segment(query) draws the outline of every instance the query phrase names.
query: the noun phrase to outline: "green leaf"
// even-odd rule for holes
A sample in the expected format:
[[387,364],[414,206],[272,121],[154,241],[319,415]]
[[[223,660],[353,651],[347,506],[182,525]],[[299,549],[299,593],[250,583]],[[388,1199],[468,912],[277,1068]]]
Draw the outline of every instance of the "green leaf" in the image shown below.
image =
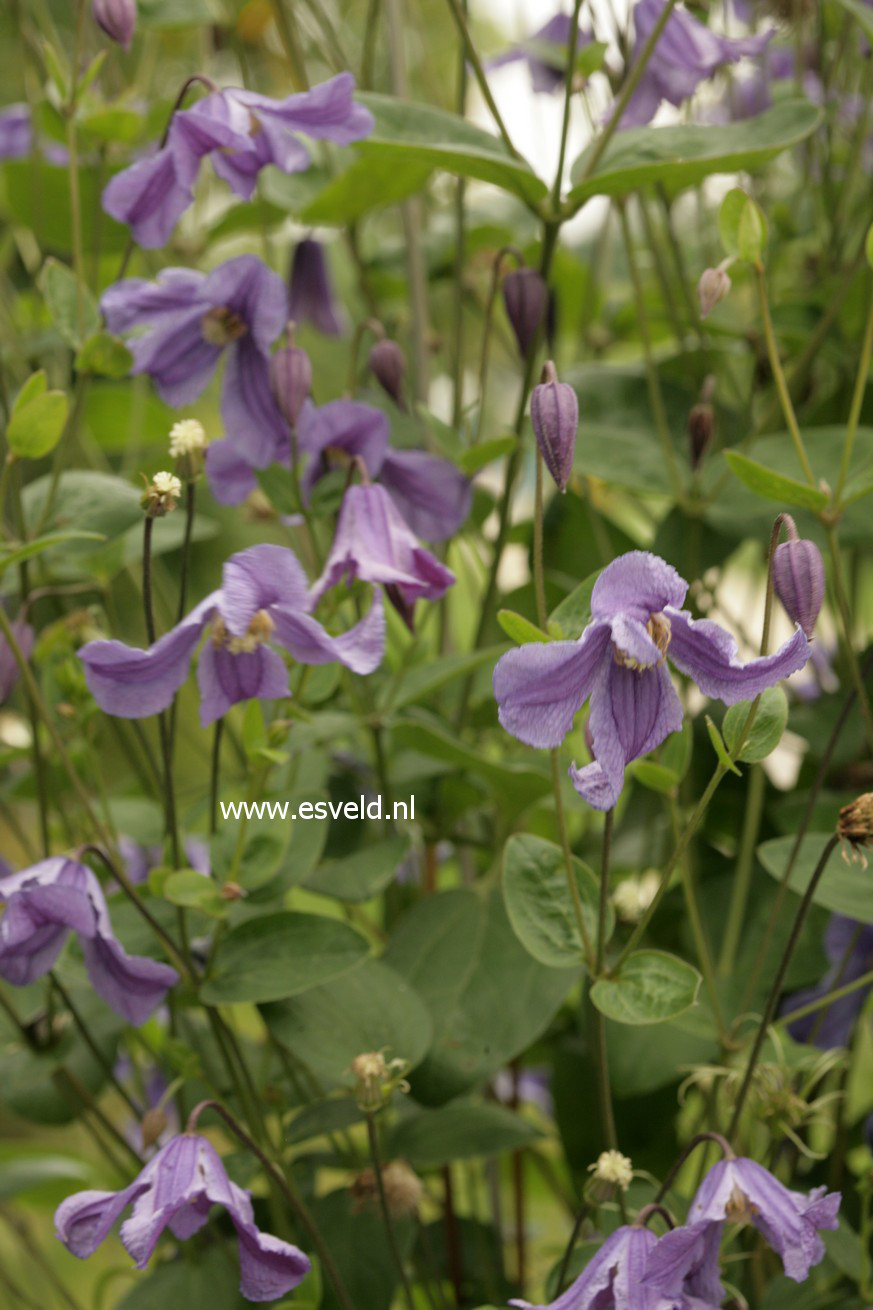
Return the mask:
[[[100,317],[96,301],[88,288],[83,285],[79,287],[78,279],[72,269],[50,256],[45,262],[36,281],[60,334],[69,345],[78,348],[86,338],[99,329]],[[80,300],[81,304],[81,327],[80,322]]]
[[723,741],[719,730],[717,726],[709,715],[705,715],[706,726],[709,737],[720,763],[727,769],[742,778],[742,772],[732,760]]
[[628,766],[628,772],[639,782],[648,789],[658,793],[668,795],[674,792],[680,781],[679,775],[673,770],[657,762],[648,760],[637,760]]
[[739,249],[737,235],[741,215],[749,198],[746,192],[740,188],[733,188],[725,195],[719,210],[718,223],[721,240],[726,253],[733,256],[739,256]]
[[180,907],[193,909],[216,918],[226,917],[231,903],[221,897],[216,882],[192,869],[184,869],[172,872],[162,883],[162,894],[170,903]]
[[525,617],[509,609],[500,609],[497,615],[498,622],[503,630],[515,643],[519,645],[532,642],[547,643],[549,639],[548,635]]
[[[563,850],[558,845],[534,835],[524,834],[510,837],[504,849],[502,887],[507,913],[516,936],[534,958],[553,969],[584,965],[585,952],[567,879]],[[598,878],[590,868],[574,856],[573,865],[584,918],[590,941],[596,940],[599,892]],[[614,916],[610,905],[607,920],[607,942],[614,928]]]
[[6,436],[10,450],[19,458],[37,459],[45,456],[56,446],[62,435],[66,424],[68,412],[68,399],[64,392],[56,390],[47,390],[45,373],[41,371],[30,378],[17,397],[7,429]]
[[[776,748],[786,728],[788,719],[788,703],[784,690],[779,686],[766,689],[760,699],[756,716],[748,736],[737,758],[747,763],[758,763],[765,758]],[[727,710],[722,725],[723,737],[729,751],[733,755],[752,704],[751,700],[738,703]]]
[[200,992],[201,999],[210,1006],[238,1002],[264,1002],[284,999],[329,981],[361,963],[368,953],[368,945],[363,937],[345,924],[323,916],[293,912],[282,912],[253,919],[231,930],[218,947],[210,973]]
[[405,670],[387,691],[391,698],[386,702],[389,708],[397,710],[416,702],[429,701],[435,692],[451,682],[475,672],[483,664],[494,663],[505,650],[505,646],[492,646],[476,651],[430,658]]
[[326,1088],[344,1083],[352,1087],[348,1074],[353,1059],[362,1052],[386,1049],[387,1059],[402,1058],[413,1068],[423,1060],[431,1044],[433,1029],[432,1019],[422,999],[399,973],[377,960],[367,960],[340,978],[308,990],[304,994],[263,1007],[263,1016],[272,1034],[292,1052]]
[[[873,923],[873,881],[868,870],[855,863],[846,863],[838,846],[830,857],[813,896],[814,902],[834,913],[842,914],[864,923]],[[790,889],[800,895],[805,892],[825,846],[833,833],[806,833],[801,843],[788,883]],[[757,856],[768,873],[779,882],[783,877],[794,842],[793,836],[769,840],[758,847]]]
[[549,625],[556,624],[564,638],[577,640],[590,621],[590,604],[592,591],[600,572],[599,570],[587,577],[562,600],[549,616]]
[[[6,206],[15,222],[30,229],[41,248],[72,255],[72,235],[73,227],[67,168],[55,165],[43,159],[36,159],[6,161],[2,166]],[[129,229],[111,218],[102,210],[101,195],[110,175],[104,166],[84,164],[80,159],[79,172],[83,247],[86,252],[99,251],[101,255],[120,254],[129,242]],[[86,321],[86,335],[98,327],[97,319]]]
[[373,113],[375,124],[372,133],[356,147],[365,159],[417,163],[489,182],[518,196],[530,204],[536,204],[547,196],[548,188],[525,160],[513,157],[500,139],[457,116],[426,105],[375,94],[363,94],[356,98]]
[[352,852],[343,858],[323,861],[305,883],[308,890],[346,902],[363,902],[378,894],[394,880],[398,867],[407,856],[411,848],[411,838],[406,834],[398,834]]
[[27,1154],[19,1154],[0,1160],[0,1201],[17,1199],[52,1189],[52,1185],[63,1184],[68,1191],[71,1184],[87,1185],[93,1176],[91,1166],[82,1160],[69,1156],[54,1154],[35,1154],[28,1150]]
[[133,363],[133,356],[124,342],[105,331],[98,331],[87,339],[75,358],[75,370],[115,379],[126,377]]
[[71,531],[52,533],[21,545],[11,544],[9,548],[0,547],[0,572],[11,566],[21,563],[45,551],[61,545],[67,545],[75,541],[87,540],[93,542],[106,540],[101,534],[71,530]]
[[767,224],[763,212],[753,200],[748,199],[740,213],[736,234],[737,250],[740,258],[753,263],[759,262],[767,243]]
[[252,1304],[243,1298],[239,1290],[235,1262],[239,1259],[236,1245],[214,1242],[194,1254],[188,1246],[183,1257],[157,1264],[147,1273],[137,1277],[131,1288],[118,1303],[118,1310],[166,1310],[182,1306],[186,1310],[244,1310]]
[[389,1145],[391,1157],[406,1160],[415,1169],[437,1169],[457,1160],[500,1155],[528,1146],[541,1135],[539,1131],[519,1115],[501,1106],[463,1102],[456,1102],[436,1109],[424,1110],[400,1122],[391,1134]]
[[758,496],[780,504],[797,506],[817,511],[825,509],[829,502],[828,493],[770,469],[738,451],[728,449],[722,453],[731,470],[740,481]]
[[355,159],[351,166],[339,174],[305,206],[300,216],[307,223],[343,224],[355,221],[365,214],[396,203],[421,190],[425,185],[433,170],[432,162],[397,158],[390,152],[384,159],[368,155]]
[[[51,510],[43,527],[63,531],[73,527],[85,533],[99,533],[109,541],[136,524],[141,524],[143,515],[138,490],[125,480],[105,473],[86,470],[70,470],[61,474]],[[23,494],[26,523],[31,530],[40,522],[51,484],[51,475],[46,475],[29,484]],[[65,554],[71,549],[68,544]]]
[[[598,163],[592,176],[572,188],[564,205],[571,214],[594,195],[625,195],[649,184],[661,183],[673,192],[696,184],[712,174],[755,171],[783,151],[806,139],[821,124],[823,113],[804,99],[785,100],[754,119],[726,125],[682,125],[631,129],[616,133]],[[572,178],[581,178],[596,143],[592,143],[573,165]]]
[[697,970],[676,956],[661,951],[645,950],[633,952],[623,964],[618,975],[612,978],[597,980],[591,988],[591,1000],[604,1015],[619,1023],[634,1025],[657,1024],[677,1017],[696,1003],[701,977]]
[[508,435],[480,443],[462,452],[457,461],[459,469],[468,476],[472,476],[491,463],[511,453],[518,444],[518,438],[514,435]]
[[163,29],[209,26],[215,23],[220,17],[213,0],[138,0],[138,8],[139,20],[143,27]]

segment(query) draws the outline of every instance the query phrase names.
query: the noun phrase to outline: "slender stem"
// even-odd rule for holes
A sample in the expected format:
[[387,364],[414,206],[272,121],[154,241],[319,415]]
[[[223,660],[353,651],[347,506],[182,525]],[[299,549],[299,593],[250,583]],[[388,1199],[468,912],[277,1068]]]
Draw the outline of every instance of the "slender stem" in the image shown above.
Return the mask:
[[217,719],[214,728],[213,745],[211,761],[210,808],[210,835],[214,836],[217,830],[218,802],[218,795],[220,775],[220,762],[221,742],[223,731],[224,717]]
[[827,842],[812,875],[797,912],[781,960],[772,984],[762,1019],[755,1038],[735,1105],[727,1137],[731,1140],[735,1135],[752,1081],[757,1063],[768,1029],[774,1018],[788,969],[801,933],[818,884],[832,853],[840,840],[836,832]]
[[759,303],[769,360],[783,414],[799,461],[809,485],[817,489],[817,482],[809,461],[792,402],[778,350],[770,312],[765,272],[762,264],[756,263],[754,267]]
[[838,1001],[852,994],[873,984],[873,971],[869,971],[858,978],[832,990],[814,1000],[780,1015],[775,1021],[780,1027],[787,1026],[820,1010],[825,1010]]
[[450,1164],[445,1164],[442,1171],[444,1198],[444,1220],[446,1232],[446,1244],[449,1272],[457,1307],[462,1306],[463,1273],[461,1241],[454,1204],[454,1191]]
[[706,1131],[695,1135],[682,1151],[660,1186],[656,1195],[655,1204],[660,1203],[667,1195],[682,1167],[696,1148],[705,1142],[714,1142],[719,1145],[727,1159],[734,1158],[734,1153],[729,1141],[718,1132]]
[[536,456],[536,479],[533,553],[534,557],[534,577],[537,615],[539,627],[545,631],[547,621],[545,595],[543,561],[543,461],[541,452],[537,447]]
[[415,1310],[415,1301],[409,1282],[402,1255],[399,1248],[392,1220],[385,1190],[378,1136],[378,1130],[373,1113],[367,1112],[366,1119],[369,1145],[383,1222],[392,1256],[396,1266],[402,1285],[406,1302],[410,1310]]
[[[688,918],[695,947],[695,952],[720,1038],[724,1038],[725,1030],[711,953],[700,910],[694,881],[690,852],[687,847],[680,863],[680,874]],[[674,835],[678,841],[678,811],[675,800],[671,800],[671,811],[674,827]]]
[[763,812],[766,789],[766,776],[761,765],[757,764],[750,769],[743,825],[728,917],[719,960],[719,974],[723,977],[729,977],[733,970],[743,926],[755,861],[755,855]]
[[563,1256],[555,1286],[555,1294],[558,1298],[563,1291],[567,1280],[567,1273],[574,1248],[584,1223],[593,1210],[589,1202],[583,1202],[576,1216],[571,1233]]
[[633,285],[638,327],[643,348],[646,377],[650,404],[675,499],[680,502],[683,498],[683,488],[660,385],[653,349],[645,302],[644,288],[634,248],[625,203],[620,203],[618,207],[627,260]]
[[71,1087],[75,1095],[101,1125],[114,1142],[128,1154],[135,1163],[137,1170],[141,1170],[144,1162],[139,1154],[105,1114],[92,1094],[78,1076],[65,1065],[60,1065],[57,1070],[58,1075]]
[[179,580],[179,599],[176,622],[180,623],[185,615],[190,561],[192,534],[195,515],[196,491],[196,482],[192,479],[186,483],[186,512]]
[[[454,207],[455,233],[453,328],[453,404],[452,423],[456,431],[460,430],[464,411],[464,271],[466,256],[466,226],[465,213],[466,181],[465,177],[457,177],[455,185]],[[456,107],[459,117],[464,118],[466,111],[468,68],[464,43],[460,41],[458,51]],[[467,15],[467,0],[461,0],[463,11]]]
[[560,204],[566,153],[576,60],[580,14],[583,0],[575,0],[572,13],[567,51],[564,84],[564,97],[562,123],[558,160],[552,190],[552,206],[556,212]]
[[561,789],[559,752],[556,748],[550,751],[551,770],[557,820],[564,860],[565,872],[586,961],[589,970],[593,969],[595,958],[595,952],[587,926],[571,852]]
[[873,348],[873,296],[871,296],[861,354],[847,426],[844,446],[834,501],[838,505],[841,499],[849,471],[855,437],[868,382]]
[[110,1062],[100,1049],[68,992],[54,971],[50,971],[49,975],[52,985],[56,989],[74,1021],[75,1025],[92,1055],[108,1080],[127,1105],[137,1120],[141,1120],[144,1112],[117,1078]]
[[506,255],[512,255],[517,259],[520,266],[524,266],[524,257],[521,251],[512,246],[504,246],[497,253],[494,259],[485,310],[482,331],[478,383],[478,411],[475,431],[471,445],[477,445],[481,438],[486,402],[489,360],[494,306],[496,302],[503,262]]
[[[180,868],[180,848],[176,815],[172,760],[173,752],[171,728],[165,711],[161,711],[157,716],[164,774],[163,781],[166,833],[170,841],[172,862],[175,868]],[[142,571],[142,588],[146,629],[149,646],[156,642],[156,629],[154,615],[152,589],[152,541],[154,518],[147,514],[144,520]]]
[[484,69],[470,33],[462,0],[448,0],[449,7],[466,49],[468,58],[481,93],[503,140],[510,154],[517,159],[521,158],[512,141],[490,89]]
[[832,577],[833,589],[841,622],[843,653],[848,665],[850,677],[855,691],[858,704],[863,719],[869,748],[873,751],[873,716],[852,640],[851,618],[843,573],[841,556],[836,527],[832,523],[826,526],[829,550],[832,564]]
[[602,838],[601,869],[599,892],[597,938],[595,961],[595,973],[598,977],[602,974],[605,958],[607,913],[609,896],[609,877],[614,819],[614,809],[606,811]]
[[125,872],[120,862],[116,864],[101,847],[89,844],[80,848],[76,855],[81,859],[88,853],[99,858],[111,876],[115,879],[164,947],[170,960],[189,984],[194,984],[196,980],[193,968],[180,952],[178,948],[158,921],[154,918]]
[[85,339],[85,293],[86,279],[82,227],[81,197],[79,179],[78,146],[75,118],[77,108],[79,73],[85,11],[85,0],[77,0],[71,70],[71,85],[69,101],[64,107],[68,161],[68,178],[70,202],[72,256],[76,283],[75,294],[77,332],[81,341]]
[[[607,1148],[616,1149],[618,1144],[609,1074],[606,1038],[605,1017],[588,996],[594,1040],[594,1054],[602,1128]],[[610,809],[605,815],[602,839],[597,932],[594,975],[599,978],[604,971],[610,866],[614,820],[614,810]]]
[[279,1169],[224,1106],[219,1101],[207,1100],[198,1104],[191,1113],[188,1123],[188,1131],[194,1131],[200,1114],[210,1107],[215,1111],[248,1149],[254,1154],[286,1199],[308,1233],[332,1284],[342,1310],[356,1310],[330,1252],[302,1197],[285,1172]]

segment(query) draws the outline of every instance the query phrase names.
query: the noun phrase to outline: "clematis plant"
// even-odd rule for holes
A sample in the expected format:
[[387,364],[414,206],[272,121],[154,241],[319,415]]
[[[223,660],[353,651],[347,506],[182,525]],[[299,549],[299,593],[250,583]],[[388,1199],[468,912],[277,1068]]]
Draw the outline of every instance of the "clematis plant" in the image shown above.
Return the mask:
[[505,654],[496,666],[493,679],[501,724],[520,740],[539,748],[557,748],[570,730],[576,713],[590,696],[589,728],[593,761],[569,772],[577,791],[594,808],[607,811],[615,805],[622,790],[626,764],[652,750],[682,725],[682,709],[666,664],[667,655],[679,671],[693,678],[701,691],[730,705],[752,698],[804,666],[810,656],[810,644],[801,628],[773,655],[740,663],[734,638],[711,620],[695,620],[681,607],[689,586],[669,564],[648,552],[634,551],[617,558],[601,572],[590,596],[592,620],[578,640],[527,644]]
[[210,639],[204,644],[198,666],[201,723],[206,726],[225,714],[232,705],[248,699],[275,699],[289,695],[287,665],[268,644],[273,640],[301,663],[322,664],[337,660],[356,673],[367,674],[377,667],[383,657],[385,622],[380,596],[375,595],[368,613],[354,628],[335,638],[310,613],[321,591],[310,592],[303,570],[292,550],[263,544],[234,555],[224,564],[222,587],[205,598],[175,627],[144,651],[115,640],[90,642],[79,651],[91,692],[104,712],[123,718],[143,718],[168,708],[187,676],[191,657],[206,627],[210,627]]

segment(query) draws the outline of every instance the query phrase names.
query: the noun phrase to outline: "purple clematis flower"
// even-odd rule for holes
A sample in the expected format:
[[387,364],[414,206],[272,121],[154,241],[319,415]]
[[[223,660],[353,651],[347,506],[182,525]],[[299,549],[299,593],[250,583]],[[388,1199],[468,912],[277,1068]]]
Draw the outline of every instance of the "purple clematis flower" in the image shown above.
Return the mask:
[[[817,985],[796,993],[784,1002],[783,1011],[787,1013],[826,996],[831,990],[854,982],[873,969],[873,926],[860,923],[848,917],[834,914],[830,919],[825,934],[825,950],[831,966]],[[814,1012],[789,1024],[789,1032],[796,1041],[810,1043],[825,1050],[849,1045],[856,1022],[870,992],[868,988],[861,988],[835,1001],[825,1009]]]
[[[554,93],[564,84],[567,62],[567,48],[571,39],[572,23],[570,16],[562,12],[558,12],[540,28],[524,40],[501,55],[485,61],[485,67],[491,70],[519,61],[527,62],[533,90],[537,93]],[[591,34],[579,30],[577,37],[577,52],[591,43]]]
[[316,598],[347,575],[350,583],[357,578],[385,586],[388,596],[410,627],[417,599],[440,599],[455,581],[454,574],[422,546],[408,526],[385,489],[378,484],[351,485],[346,492],[340,509],[334,541],[322,573],[313,590]]
[[[163,848],[159,845],[146,846],[128,837],[121,835],[118,841],[118,850],[123,859],[128,880],[135,885],[144,883],[152,870],[163,864]],[[208,842],[190,835],[184,841],[183,847],[188,867],[206,876],[210,876],[211,866]]]
[[[744,57],[759,55],[772,37],[773,31],[743,38],[730,38],[717,35],[681,8],[676,8],[667,21],[656,48],[622,117],[620,127],[626,128],[643,126],[651,121],[663,100],[677,107],[693,94],[701,82],[711,77],[723,66],[734,63]],[[639,0],[634,9],[634,23],[636,36],[635,57],[639,56],[662,13],[666,0]]]
[[505,654],[496,666],[493,679],[501,724],[520,740],[539,748],[556,748],[571,729],[575,714],[591,696],[589,723],[593,762],[579,770],[574,763],[569,773],[578,792],[592,807],[606,811],[615,805],[623,786],[625,765],[655,748],[682,724],[682,710],[667,669],[666,656],[706,694],[731,705],[754,697],[804,665],[811,648],[800,627],[776,654],[740,664],[735,640],[723,629],[709,620],[695,620],[681,608],[688,585],[668,563],[647,552],[633,551],[614,560],[600,575],[591,594],[592,621],[578,640],[527,644]]
[[187,1240],[206,1224],[212,1205],[224,1206],[236,1230],[239,1242],[242,1296],[253,1302],[275,1301],[299,1285],[311,1268],[309,1259],[298,1248],[256,1228],[250,1194],[229,1179],[220,1158],[206,1137],[186,1133],[173,1139],[152,1158],[132,1184],[118,1192],[82,1191],[63,1200],[55,1215],[57,1236],[72,1254],[83,1260],[93,1254],[127,1207],[132,1206],[132,1214],[121,1226],[121,1241],[140,1269],[147,1265],[166,1226],[178,1240]]
[[720,1222],[704,1222],[674,1229],[664,1235],[650,1253],[646,1265],[644,1284],[669,1297],[679,1295],[675,1301],[668,1300],[668,1304],[679,1310],[715,1310],[722,1305],[725,1293],[720,1274],[720,1247],[724,1224]]
[[365,618],[342,636],[332,637],[310,613],[323,589],[311,594],[301,565],[291,549],[262,544],[233,555],[224,565],[221,588],[207,596],[186,618],[147,649],[132,648],[116,640],[92,641],[78,652],[85,666],[87,684],[102,710],[117,717],[142,718],[167,709],[188,674],[190,660],[205,628],[211,625],[211,635],[201,651],[198,668],[201,722],[205,727],[226,713],[233,704],[250,699],[275,699],[289,696],[286,662],[266,643],[274,640],[301,663],[324,664],[337,660],[358,674],[368,674],[382,661],[385,623],[381,600],[377,594]]
[[255,468],[263,468],[287,452],[288,429],[272,395],[269,378],[270,347],[283,332],[287,317],[287,296],[282,280],[254,256],[244,255],[229,260],[208,274],[181,268],[164,269],[156,283],[131,278],[115,284],[105,292],[100,303],[110,331],[119,334],[143,327],[145,331],[129,342],[135,361],[131,372],[151,375],[163,400],[174,409],[191,403],[205,389],[225,351],[227,355],[222,392],[222,413],[230,447]]
[[469,481],[449,461],[418,450],[392,450],[389,445],[389,423],[382,411],[363,403],[339,400],[319,407],[307,404],[301,416],[298,435],[301,450],[310,455],[303,479],[303,491],[308,494],[317,481],[335,465],[357,457],[362,461],[370,478],[378,480],[388,491],[407,524],[415,534],[429,541],[444,541],[455,534],[469,514],[472,492]]
[[0,925],[0,976],[15,985],[24,987],[51,971],[71,930],[77,935],[84,955],[88,975],[95,990],[113,1010],[135,1026],[143,1024],[179,978],[174,968],[146,957],[129,956],[114,935],[104,894],[95,874],[84,865],[66,857],[55,857],[0,879],[0,899],[6,906]]
[[691,1205],[688,1216],[689,1223],[751,1222],[782,1260],[784,1271],[789,1278],[799,1282],[807,1278],[810,1268],[820,1262],[826,1252],[818,1230],[834,1230],[838,1227],[839,1193],[827,1193],[825,1186],[815,1188],[807,1195],[789,1190],[762,1166],[747,1158],[721,1160],[708,1172]]
[[525,1300],[513,1300],[508,1304],[527,1310],[672,1310],[680,1304],[675,1296],[665,1297],[659,1289],[644,1284],[649,1259],[658,1242],[657,1236],[645,1227],[622,1226],[611,1234],[588,1263],[580,1276],[554,1301],[546,1305],[536,1305]]
[[304,238],[295,246],[289,282],[289,318],[296,323],[309,323],[325,336],[341,336],[345,329],[345,320],[342,308],[335,295],[323,244],[312,238]]
[[181,214],[193,201],[193,189],[203,157],[210,156],[216,173],[228,182],[235,194],[250,200],[261,168],[271,164],[289,174],[307,168],[310,158],[297,133],[345,145],[364,137],[372,130],[373,120],[368,110],[353,101],[354,77],[344,72],[309,91],[277,100],[245,90],[233,88],[214,92],[192,108],[174,113],[165,142],[155,153],[116,175],[103,192],[103,207],[112,217],[130,226],[135,240],[144,247],[164,246]]

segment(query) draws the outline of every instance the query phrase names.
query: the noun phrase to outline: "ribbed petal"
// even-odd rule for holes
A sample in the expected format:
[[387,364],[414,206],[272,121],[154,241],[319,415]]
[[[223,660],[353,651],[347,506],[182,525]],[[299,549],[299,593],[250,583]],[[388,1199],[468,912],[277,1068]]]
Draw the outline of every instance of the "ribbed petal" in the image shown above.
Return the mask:
[[706,695],[719,698],[728,705],[751,699],[803,667],[810,657],[811,648],[803,631],[798,627],[794,634],[775,654],[743,663],[737,659],[737,644],[733,637],[713,621],[693,620],[687,611],[668,609],[666,615],[671,625],[671,638],[668,655],[679,670],[691,677]]
[[225,648],[218,648],[207,640],[198,664],[198,682],[201,696],[200,723],[205,727],[224,715],[231,706],[250,699],[279,699],[289,694],[287,668],[277,653],[263,646],[252,652],[232,653]]
[[234,91],[237,100],[253,109],[258,120],[273,122],[287,130],[301,131],[312,138],[329,140],[336,144],[346,145],[365,137],[372,130],[373,118],[367,109],[353,100],[355,81],[351,73],[343,72],[305,92],[292,95],[279,102],[249,91]]
[[673,567],[649,552],[631,551],[617,558],[602,571],[593,588],[591,599],[591,613],[596,618],[610,618],[620,615],[630,616],[646,624],[651,615],[659,613],[667,606],[680,606],[685,597],[688,586]]
[[[588,1263],[582,1273],[558,1299],[546,1305],[538,1305],[522,1300],[512,1300],[508,1304],[527,1310],[616,1310],[620,1303],[622,1310],[626,1310],[626,1301],[619,1303],[614,1295],[616,1275],[627,1257],[629,1236],[633,1230],[627,1226],[619,1228],[610,1235]],[[636,1302],[633,1309],[642,1306],[643,1302]],[[650,1234],[654,1243],[654,1234]]]
[[224,566],[222,580],[221,614],[229,630],[238,637],[244,635],[255,613],[276,603],[295,609],[308,610],[308,583],[303,569],[294,553],[288,548],[272,545],[259,545],[247,549],[232,556]]
[[268,358],[257,346],[253,338],[246,336],[229,348],[222,389],[221,412],[229,443],[244,461],[257,470],[288,457],[288,429],[274,398],[270,387]]
[[162,399],[172,407],[178,408],[194,401],[209,383],[221,358],[222,348],[207,342],[203,335],[203,307],[196,305],[165,319],[144,336],[133,339],[129,345],[134,361],[132,373],[146,373],[151,376]]
[[89,977],[95,990],[114,1011],[134,1026],[141,1026],[165,999],[167,991],[179,981],[179,976],[173,967],[148,958],[129,955],[115,938],[99,935],[89,939],[80,939]]
[[229,439],[223,438],[210,443],[206,451],[205,466],[211,493],[218,503],[227,506],[235,506],[244,502],[258,484],[254,467],[233,445]]
[[371,406],[357,402],[338,400],[318,407],[310,403],[304,405],[298,425],[298,439],[300,450],[308,453],[309,457],[303,479],[302,490],[307,497],[316,481],[329,470],[326,458],[328,450],[342,451],[345,456],[362,458],[370,478],[379,476],[388,451],[390,429],[385,413]]
[[191,186],[179,177],[173,152],[165,147],[152,156],[135,163],[112,178],[103,191],[102,204],[105,211],[118,221],[130,226],[133,237],[143,248],[159,248],[166,245],[178,220],[194,199]]
[[66,1198],[60,1205],[55,1214],[56,1235],[72,1254],[81,1259],[88,1258],[96,1251],[126,1207],[149,1189],[149,1183],[140,1177],[127,1188],[117,1192],[106,1192],[94,1190],[83,1191]]
[[163,270],[155,282],[135,278],[125,279],[110,286],[101,297],[100,306],[110,332],[121,333],[137,326],[149,325],[154,326],[173,320],[179,313],[191,310],[195,302],[200,302],[204,315],[211,306],[202,297],[204,274],[191,269],[172,267]]
[[591,693],[598,669],[609,656],[610,631],[608,625],[596,622],[589,625],[578,641],[530,643],[508,652],[497,662],[493,677],[494,694],[499,706],[499,719],[504,728],[529,745],[541,748],[557,748],[571,729],[575,715]]
[[248,335],[262,353],[266,354],[285,328],[288,314],[286,289],[283,280],[254,255],[242,255],[226,261],[206,276],[201,295],[213,306],[229,308],[239,315],[248,328]]
[[317,665],[338,661],[359,675],[369,674],[381,663],[385,648],[385,619],[381,594],[374,593],[369,613],[354,627],[339,637],[332,637],[312,615],[274,604],[270,612],[275,624],[275,640],[282,645],[301,663]]
[[439,542],[452,538],[468,517],[472,501],[472,486],[458,469],[448,461],[419,450],[389,451],[385,456],[378,474],[380,482],[387,488],[404,519],[416,535],[428,541]]
[[307,1256],[295,1246],[269,1234],[260,1232],[253,1224],[244,1224],[234,1220],[238,1235],[241,1278],[240,1291],[246,1299],[253,1302],[273,1301],[284,1296],[303,1280],[312,1267]]

